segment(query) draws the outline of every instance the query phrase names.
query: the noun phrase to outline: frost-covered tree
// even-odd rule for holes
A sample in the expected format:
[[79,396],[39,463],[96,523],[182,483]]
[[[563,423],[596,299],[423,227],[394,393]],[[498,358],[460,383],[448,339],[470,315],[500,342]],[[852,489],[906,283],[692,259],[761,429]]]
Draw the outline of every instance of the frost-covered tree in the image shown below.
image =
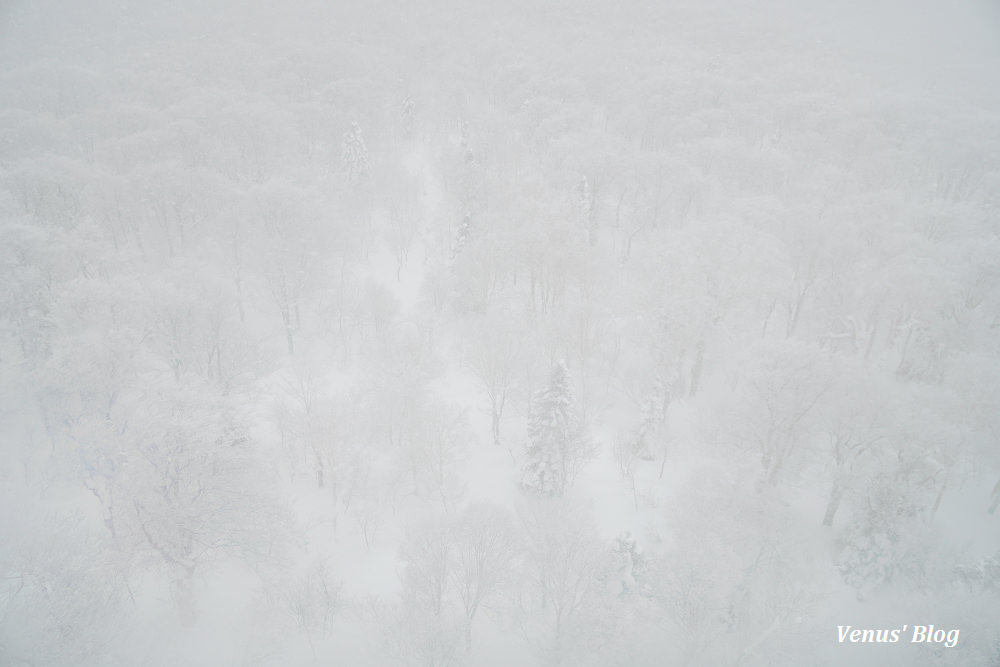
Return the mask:
[[522,483],[523,487],[546,496],[562,496],[572,483],[585,464],[594,456],[594,448],[576,411],[571,386],[571,379],[565,363],[560,361],[553,367],[547,385],[535,394],[529,413]]
[[586,230],[588,241],[592,246],[596,244],[598,228],[594,213],[595,193],[590,181],[587,176],[583,176],[574,194],[574,207],[579,224]]
[[349,185],[357,187],[370,177],[370,165],[368,151],[360,124],[356,121],[352,121],[350,129],[343,135],[341,166],[344,175]]
[[508,511],[485,503],[479,503],[470,506],[459,516],[452,527],[452,534],[454,553],[453,564],[450,569],[453,585],[465,614],[466,621],[465,632],[466,650],[472,650],[472,627],[478,612],[508,584],[518,557],[519,542],[512,518]]
[[453,592],[450,582],[454,556],[450,528],[447,522],[438,518],[428,520],[409,533],[401,549],[401,557],[406,565],[402,575],[402,595],[405,606],[418,612],[439,619],[448,613]]
[[451,255],[452,263],[469,243],[472,239],[472,233],[471,216],[466,213],[460,225],[451,249]]
[[891,463],[892,448],[886,446],[886,439],[893,426],[895,405],[890,390],[893,385],[863,367],[854,367],[842,361],[841,370],[831,391],[831,397],[821,407],[819,426],[825,437],[824,453],[828,455],[826,465],[830,476],[831,488],[822,522],[823,526],[832,527],[842,501],[853,502],[865,494],[867,481]]
[[254,231],[265,241],[258,248],[250,270],[261,278],[280,314],[288,353],[295,354],[295,339],[302,326],[302,304],[305,300],[320,258],[316,241],[319,230],[309,223],[319,216],[314,209],[309,209],[307,204],[316,198],[312,192],[285,181],[274,180],[253,190],[251,194],[251,214],[257,227]]
[[800,464],[803,445],[815,428],[813,423],[818,406],[831,389],[830,366],[812,347],[788,342],[781,346],[761,345],[755,350],[738,408],[743,414],[737,417],[736,439],[744,441],[743,447],[750,445],[759,453],[762,470],[762,482],[774,486],[793,473]]
[[526,354],[523,337],[519,328],[519,322],[507,311],[490,311],[474,323],[468,335],[469,344],[466,356],[469,365],[481,383],[490,401],[491,427],[494,445],[498,447],[501,443],[501,422],[506,407],[519,382],[519,363]]
[[605,543],[598,538],[590,509],[567,499],[530,498],[517,508],[525,540],[524,582],[528,585],[520,611],[524,615],[525,627],[530,627],[528,638],[547,659],[545,664],[580,664],[578,651],[586,644],[584,638],[589,632],[582,613],[590,603],[600,599],[601,574],[608,569],[610,553]]
[[636,472],[640,461],[652,461],[659,457],[659,478],[662,479],[666,468],[669,440],[666,425],[666,419],[657,396],[649,397],[643,408],[641,421],[631,434],[621,438],[615,443],[614,452],[621,476],[631,487],[634,505],[638,510],[638,490],[636,486]]
[[139,399],[157,408],[133,413],[119,444],[124,450],[121,463],[115,467],[112,483],[121,502],[120,532],[135,539],[140,564],[163,573],[169,580],[181,622],[192,623],[196,615],[196,577],[230,559],[241,559],[254,564],[272,550],[271,531],[281,524],[280,512],[265,492],[267,485],[254,442],[248,436],[246,425],[229,402],[189,386],[171,391],[151,391]]
[[464,493],[464,483],[456,472],[457,465],[467,457],[470,442],[474,441],[465,411],[460,409],[452,403],[436,398],[431,398],[416,407],[412,425],[408,425],[405,440],[406,451],[405,456],[417,493],[425,492],[439,498],[445,510]]
[[85,512],[78,509],[56,511],[44,504],[44,493],[29,488],[28,482],[4,471],[0,499],[5,509],[0,519],[0,665],[111,664],[108,657],[115,651],[113,627],[120,632],[127,627],[129,607],[125,604],[129,571],[126,559],[108,536],[93,531]]
[[924,520],[927,513],[926,504],[915,489],[905,489],[897,476],[886,474],[873,481],[864,509],[846,532],[845,546],[838,563],[844,581],[858,590],[859,596],[864,596],[888,584],[900,583],[917,587],[925,586],[933,572],[932,527]]

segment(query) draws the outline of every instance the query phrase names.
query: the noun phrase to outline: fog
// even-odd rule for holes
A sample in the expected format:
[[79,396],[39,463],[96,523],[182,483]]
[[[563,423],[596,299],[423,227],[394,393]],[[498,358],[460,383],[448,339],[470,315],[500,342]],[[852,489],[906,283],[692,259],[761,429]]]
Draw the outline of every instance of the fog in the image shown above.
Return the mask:
[[304,665],[525,666],[1000,665],[1000,10],[997,2],[724,0],[535,2],[143,2],[12,0],[0,3],[0,666]]

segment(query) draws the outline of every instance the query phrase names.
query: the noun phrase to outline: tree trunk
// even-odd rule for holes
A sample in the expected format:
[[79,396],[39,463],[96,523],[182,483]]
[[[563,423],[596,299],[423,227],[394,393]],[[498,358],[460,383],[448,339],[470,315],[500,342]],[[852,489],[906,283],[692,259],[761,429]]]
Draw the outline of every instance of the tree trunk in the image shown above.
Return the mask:
[[786,326],[786,338],[791,338],[796,331],[799,319],[805,296],[805,291],[803,290],[798,296],[790,313]]
[[472,626],[474,618],[475,612],[472,612],[472,614],[467,616],[466,620],[465,629],[465,642],[466,652],[471,652],[472,644]]
[[495,404],[492,413],[492,433],[495,447],[500,445],[500,415]]
[[832,527],[835,516],[839,508],[843,495],[843,490],[839,484],[835,482],[832,489],[823,519],[822,525],[826,527]]
[[534,321],[537,315],[536,296],[536,286],[537,280],[534,267],[529,269],[531,303],[532,321]]
[[931,512],[930,519],[933,520],[937,512],[938,511],[948,484],[951,468],[949,467],[946,472],[945,478],[933,504]]
[[774,298],[771,303],[763,322],[761,333],[761,337],[762,339],[766,338],[767,331],[769,322],[771,318],[777,303],[777,298]]
[[44,429],[49,440],[50,448],[50,455],[55,455],[56,449],[56,437],[51,424],[48,412],[43,402],[39,401],[38,405],[40,410]]
[[878,322],[877,318],[876,318],[871,330],[868,341],[866,347],[864,358],[866,360],[868,360],[872,351],[876,337],[877,332],[878,328]]
[[897,366],[896,372],[900,373],[904,371],[906,366],[906,360],[913,331],[913,327],[911,325],[908,329],[901,353],[899,362]]
[[491,424],[493,437],[495,446],[501,445],[500,436],[500,430],[502,415],[504,410],[506,399],[506,387],[502,391],[497,392],[499,395],[494,394],[490,396],[491,400]]
[[691,372],[691,381],[689,389],[689,397],[693,397],[697,392],[700,380],[703,365],[703,361],[705,346],[704,340],[702,340],[697,347],[695,362]]
[[281,313],[286,335],[286,341],[289,354],[294,355],[294,349],[293,332],[290,312],[287,304],[283,304],[281,308]]
[[193,583],[194,567],[185,567],[185,573],[181,578],[174,580],[174,596],[180,621],[183,627],[191,627],[195,624],[196,616],[196,604]]

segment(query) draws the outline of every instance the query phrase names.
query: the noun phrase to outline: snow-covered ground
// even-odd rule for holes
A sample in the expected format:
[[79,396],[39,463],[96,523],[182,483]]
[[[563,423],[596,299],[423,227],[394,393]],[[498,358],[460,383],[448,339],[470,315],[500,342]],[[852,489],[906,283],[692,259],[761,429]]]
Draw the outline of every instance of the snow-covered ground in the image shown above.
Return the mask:
[[[581,665],[998,665],[1000,355],[1000,238],[996,224],[1000,114],[996,12],[982,3],[695,2],[331,3],[318,1],[134,3],[12,0],[0,19],[0,665]],[[910,641],[915,626],[961,632],[955,645]],[[852,642],[845,626],[883,635],[906,626],[898,642]]]

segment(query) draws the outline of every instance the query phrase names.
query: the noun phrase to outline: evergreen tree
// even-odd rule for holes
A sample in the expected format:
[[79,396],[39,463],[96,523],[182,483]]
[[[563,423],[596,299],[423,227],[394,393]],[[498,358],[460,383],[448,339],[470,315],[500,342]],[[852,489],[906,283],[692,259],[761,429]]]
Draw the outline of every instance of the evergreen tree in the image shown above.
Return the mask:
[[471,216],[466,213],[460,226],[451,250],[451,258],[453,262],[472,239],[472,235]]
[[569,372],[564,362],[559,362],[553,367],[547,385],[535,395],[529,413],[526,444],[526,461],[523,469],[522,486],[541,494],[552,497],[563,495],[585,463],[593,457],[594,448],[587,437],[581,421],[575,413]]
[[656,396],[652,396],[647,399],[642,411],[642,421],[632,437],[632,453],[640,459],[648,461],[655,459],[654,449],[661,450],[663,435],[663,422],[661,405]]
[[612,548],[614,557],[613,561],[621,586],[620,596],[636,593],[646,595],[650,594],[650,565],[649,558],[638,547],[637,541],[627,531],[618,535]]
[[356,187],[368,179],[370,172],[370,166],[368,154],[362,131],[358,122],[353,120],[350,128],[344,135],[342,143],[342,170],[348,182],[352,187]]

